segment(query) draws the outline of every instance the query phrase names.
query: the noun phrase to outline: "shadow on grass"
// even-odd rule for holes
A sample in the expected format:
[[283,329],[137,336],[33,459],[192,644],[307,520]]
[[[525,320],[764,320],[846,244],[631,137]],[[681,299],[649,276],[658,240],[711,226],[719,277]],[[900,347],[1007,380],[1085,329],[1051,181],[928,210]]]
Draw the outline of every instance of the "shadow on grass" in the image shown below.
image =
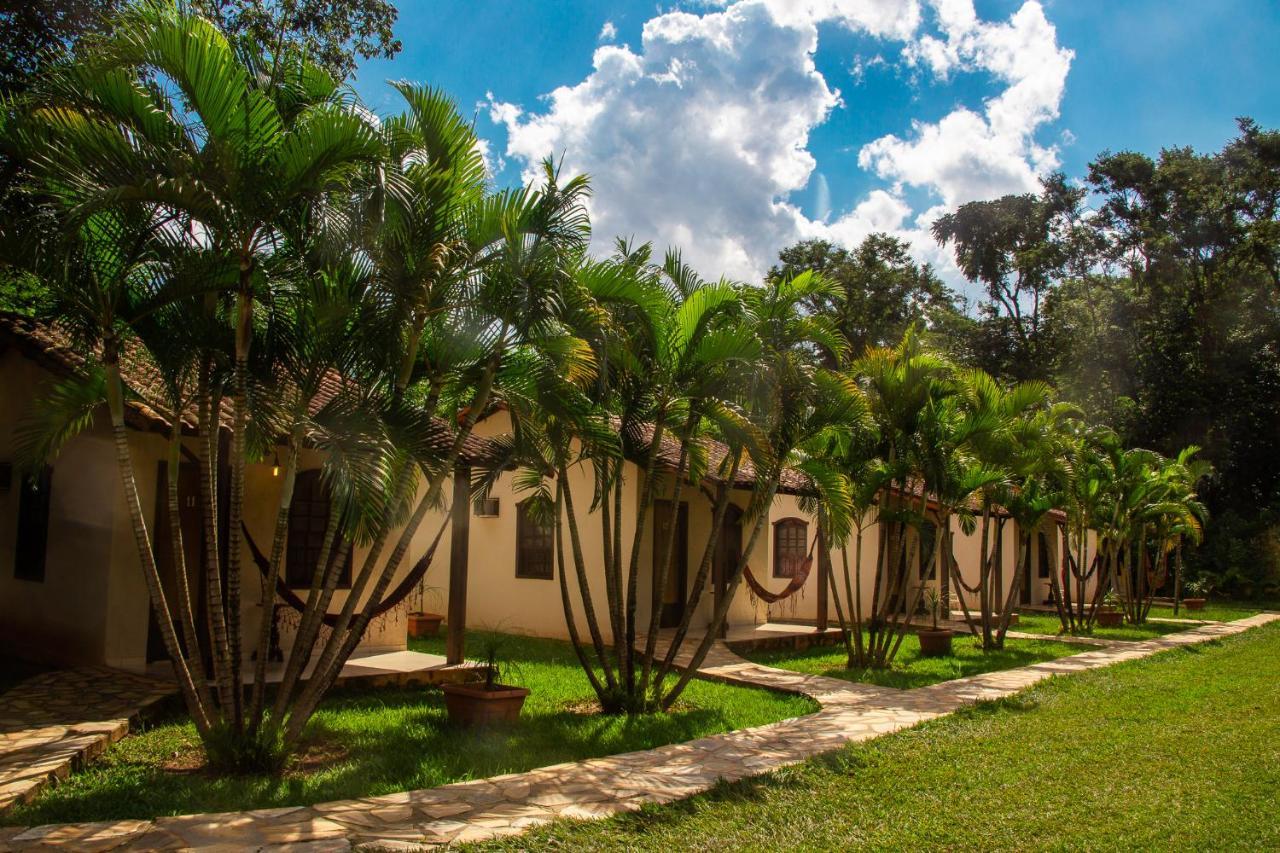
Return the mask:
[[353,688],[335,691],[309,725],[298,757],[280,774],[223,774],[204,768],[198,739],[179,704],[149,717],[138,736],[121,741],[106,757],[32,803],[3,815],[0,824],[34,824],[132,818],[147,819],[168,815],[278,807],[384,794],[439,785],[694,739],[714,730],[733,729],[733,721],[721,709],[688,707],[678,712],[631,717],[581,713],[563,708],[528,713],[515,723],[468,730],[449,724],[439,690],[401,690],[363,691]]

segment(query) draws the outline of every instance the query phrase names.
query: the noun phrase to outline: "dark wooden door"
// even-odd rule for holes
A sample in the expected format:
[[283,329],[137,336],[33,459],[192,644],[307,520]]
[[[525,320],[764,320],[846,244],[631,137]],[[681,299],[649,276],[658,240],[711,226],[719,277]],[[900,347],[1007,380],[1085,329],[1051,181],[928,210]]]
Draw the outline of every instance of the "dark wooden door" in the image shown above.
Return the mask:
[[[671,563],[661,598],[660,627],[677,627],[684,614],[687,591],[688,553],[688,503],[682,502],[675,514],[676,534]],[[655,502],[654,544],[653,549],[654,583],[657,578],[660,561],[670,532],[673,514],[670,501],[659,500]]]
[[1030,538],[1026,543],[1023,558],[1023,575],[1020,593],[1020,604],[1029,605],[1033,603],[1033,587],[1035,583],[1032,562],[1032,550]]
[[[179,468],[178,490],[179,496],[179,519],[190,598],[196,608],[195,621],[198,638],[204,649],[208,650],[204,584],[202,520],[198,501],[199,487],[199,469],[195,463],[180,463]],[[183,641],[177,605],[178,584],[171,540],[168,505],[168,484],[167,463],[161,462],[158,467],[155,519],[152,533],[158,573],[173,617],[180,642]],[[169,656],[164,646],[153,609],[149,613],[147,662],[167,660]]]
[[720,601],[726,593],[728,580],[736,569],[742,553],[742,511],[735,505],[730,504],[726,511],[723,528],[713,558],[713,579],[716,603]]

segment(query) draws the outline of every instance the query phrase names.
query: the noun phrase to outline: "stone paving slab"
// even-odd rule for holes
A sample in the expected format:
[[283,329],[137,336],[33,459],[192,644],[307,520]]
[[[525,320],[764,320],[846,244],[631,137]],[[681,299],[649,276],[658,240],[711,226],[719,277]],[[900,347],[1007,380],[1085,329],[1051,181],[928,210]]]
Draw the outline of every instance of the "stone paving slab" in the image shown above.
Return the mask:
[[950,713],[969,704],[1008,696],[1052,676],[1094,669],[1189,644],[1210,641],[1279,619],[1280,614],[1263,614],[1240,621],[1208,625],[1142,642],[1115,643],[1061,659],[903,691],[801,675],[751,664],[720,648],[704,669],[709,677],[786,690],[813,691],[824,707],[807,716],[662,747],[422,790],[300,807],[129,821],[0,830],[0,850],[61,849],[83,850],[202,849],[335,851],[352,849],[405,850],[512,835],[557,818],[596,819],[693,796],[719,783],[758,775]]
[[[94,758],[129,731],[130,721],[147,707],[173,693],[173,685],[162,680],[104,667],[86,667],[77,669],[49,671],[27,679],[0,696],[0,811],[33,798],[50,783],[67,778],[73,769]],[[0,846],[6,840],[0,834]]]

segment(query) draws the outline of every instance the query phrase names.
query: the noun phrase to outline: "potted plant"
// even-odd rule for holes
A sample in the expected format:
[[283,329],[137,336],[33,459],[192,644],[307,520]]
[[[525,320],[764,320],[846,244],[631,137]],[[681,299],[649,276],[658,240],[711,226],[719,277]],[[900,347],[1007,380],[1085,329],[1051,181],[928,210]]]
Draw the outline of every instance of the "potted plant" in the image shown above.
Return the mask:
[[924,591],[924,601],[931,614],[931,628],[917,630],[922,656],[927,657],[947,656],[951,654],[952,648],[953,630],[938,627],[938,618],[941,602],[941,594],[936,588],[929,588]]
[[1108,628],[1121,626],[1123,622],[1123,614],[1119,608],[1119,599],[1114,591],[1108,591],[1105,596],[1096,614],[1096,623],[1099,627]]
[[496,722],[513,722],[518,719],[524,703],[530,691],[526,688],[500,683],[501,669],[510,667],[500,666],[501,640],[492,639],[485,643],[484,657],[487,664],[484,681],[448,684],[442,685],[448,718],[451,723],[467,727],[481,726]]
[[1190,611],[1199,611],[1204,609],[1210,589],[1208,580],[1201,578],[1186,582],[1184,589],[1184,596],[1181,603]]
[[408,634],[411,639],[420,639],[438,636],[440,626],[444,618],[442,614],[424,609],[425,601],[429,599],[438,604],[441,597],[439,589],[434,587],[420,587],[417,594],[418,604],[418,609],[408,613]]

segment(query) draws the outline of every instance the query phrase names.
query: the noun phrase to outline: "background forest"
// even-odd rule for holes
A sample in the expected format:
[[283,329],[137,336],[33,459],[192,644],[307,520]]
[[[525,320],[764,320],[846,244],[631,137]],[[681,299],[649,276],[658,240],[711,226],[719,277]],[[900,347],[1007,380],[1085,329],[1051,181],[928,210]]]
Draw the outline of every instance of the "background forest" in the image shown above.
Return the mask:
[[880,345],[896,341],[909,324],[918,323],[957,361],[984,369],[1001,380],[1043,379],[1056,386],[1062,399],[1079,404],[1092,421],[1113,427],[1127,443],[1169,454],[1196,444],[1215,471],[1200,489],[1212,516],[1203,544],[1189,555],[1191,569],[1225,592],[1245,596],[1274,596],[1280,588],[1280,228],[1280,134],[1241,118],[1238,136],[1215,154],[1167,147],[1156,160],[1136,152],[1101,153],[1078,182],[1058,173],[1043,179],[1041,192],[966,204],[933,224],[934,237],[954,252],[958,267],[982,295],[973,305],[943,283],[929,267],[913,261],[906,244],[886,234],[872,235],[852,250],[813,240],[784,249],[770,276],[777,278],[813,268],[840,282],[842,295],[809,307],[836,316],[851,342]]

